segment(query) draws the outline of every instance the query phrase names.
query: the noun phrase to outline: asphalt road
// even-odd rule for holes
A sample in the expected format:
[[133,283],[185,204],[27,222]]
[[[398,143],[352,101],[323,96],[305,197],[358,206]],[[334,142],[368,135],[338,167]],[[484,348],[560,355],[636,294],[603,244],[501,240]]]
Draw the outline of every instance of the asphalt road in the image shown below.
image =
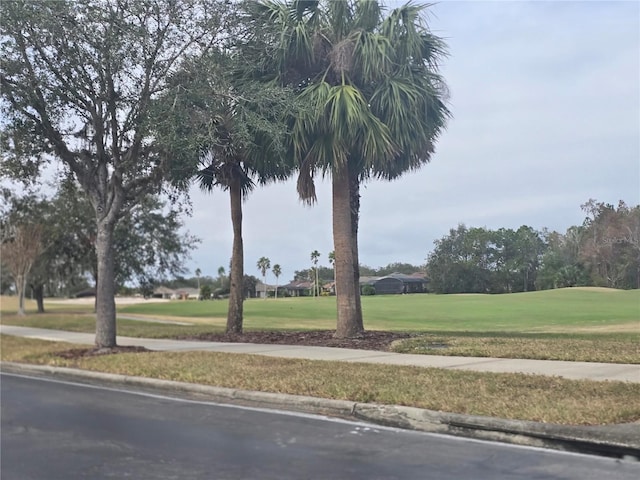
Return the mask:
[[0,475],[3,480],[58,479],[254,479],[258,480],[341,479],[385,480],[400,479],[492,479],[640,479],[640,462],[565,453],[392,429],[322,417],[227,406],[156,394],[6,374],[1,375],[1,454]]

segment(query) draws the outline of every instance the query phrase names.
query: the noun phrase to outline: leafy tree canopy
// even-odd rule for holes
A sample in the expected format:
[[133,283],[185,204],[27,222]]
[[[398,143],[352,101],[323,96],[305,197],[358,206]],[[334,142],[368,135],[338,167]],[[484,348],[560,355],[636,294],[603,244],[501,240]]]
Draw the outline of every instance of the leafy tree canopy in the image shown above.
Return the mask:
[[582,225],[572,226],[563,234],[546,230],[539,232],[525,225],[516,230],[503,228],[492,230],[481,228],[469,228],[461,224],[435,243],[435,247],[428,257],[427,267],[431,290],[440,293],[500,293],[588,285],[602,286],[614,288],[640,288],[640,206],[631,207],[621,200],[617,206],[590,200],[581,206],[587,215]]
[[[97,280],[97,262],[95,243],[97,234],[95,222],[91,222],[92,210],[89,200],[71,179],[62,183],[54,196],[47,198],[33,193],[25,196],[6,195],[3,204],[2,223],[38,222],[44,229],[43,251],[35,263],[28,282],[34,289],[45,288],[40,294],[57,295],[70,295],[85,285],[86,275]],[[148,279],[160,279],[185,272],[184,264],[190,253],[201,242],[195,237],[182,231],[183,225],[178,211],[170,208],[156,196],[148,195],[121,219],[114,232],[116,282],[120,287],[129,282],[142,283]]]
[[198,57],[223,44],[222,30],[225,16],[233,12],[233,3],[214,0],[162,0],[136,1],[116,0],[32,1],[16,0],[0,2],[3,31],[0,41],[3,52],[0,62],[0,82],[5,122],[2,126],[4,172],[18,176],[35,172],[42,163],[57,159],[74,176],[91,203],[97,228],[96,251],[98,268],[96,342],[98,348],[110,348],[116,345],[114,245],[114,227],[124,212],[133,209],[146,195],[157,193],[167,186],[167,173],[179,169],[187,173],[196,169],[196,161],[176,167],[174,163],[185,159],[169,155],[165,144],[159,142],[155,133],[159,125],[172,119],[158,115],[154,107],[155,101],[167,89],[170,75],[189,58]]

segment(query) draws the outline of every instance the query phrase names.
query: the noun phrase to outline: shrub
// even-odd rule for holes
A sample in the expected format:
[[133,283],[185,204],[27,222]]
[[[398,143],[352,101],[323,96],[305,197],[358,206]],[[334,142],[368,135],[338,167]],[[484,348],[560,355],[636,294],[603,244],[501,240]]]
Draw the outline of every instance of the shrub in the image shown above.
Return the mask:
[[375,295],[376,293],[375,287],[372,285],[364,285],[362,288],[362,295]]
[[211,287],[208,285],[202,285],[200,289],[200,298],[204,300],[206,300],[210,299],[212,294]]

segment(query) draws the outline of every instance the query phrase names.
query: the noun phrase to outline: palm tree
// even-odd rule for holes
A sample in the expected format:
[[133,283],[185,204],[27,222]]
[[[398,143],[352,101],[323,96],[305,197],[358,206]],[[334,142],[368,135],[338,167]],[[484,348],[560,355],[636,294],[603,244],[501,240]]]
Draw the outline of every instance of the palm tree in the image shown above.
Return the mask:
[[232,255],[229,273],[230,290],[226,329],[227,333],[243,333],[243,303],[244,255],[242,233],[242,202],[257,184],[263,184],[286,179],[292,170],[283,157],[286,125],[282,119],[292,103],[286,89],[278,88],[258,88],[249,81],[230,78],[227,72],[236,71],[239,60],[219,55],[193,64],[187,64],[184,69],[177,73],[173,82],[176,92],[173,105],[177,104],[182,115],[181,129],[171,133],[182,139],[187,146],[177,153],[183,156],[199,155],[201,168],[195,176],[202,190],[211,191],[217,187],[229,192],[233,237]]
[[195,273],[195,275],[197,279],[197,283],[198,291],[200,291],[200,277],[201,273],[202,273],[200,268],[196,268]]
[[312,204],[315,200],[314,176],[331,174],[332,183],[336,289],[338,314],[336,337],[358,337],[364,330],[360,300],[357,235],[359,211],[359,187],[361,182],[371,178],[394,179],[429,162],[438,136],[444,128],[449,113],[445,105],[446,87],[438,72],[438,62],[444,56],[445,44],[429,31],[421,15],[427,7],[408,3],[384,15],[380,2],[360,0],[335,1],[325,0],[266,0],[249,3],[248,10],[254,20],[256,36],[272,39],[269,59],[275,68],[274,74],[280,84],[297,86],[299,99],[312,107],[292,119],[291,152],[299,167],[298,192],[302,199]]
[[227,141],[220,142],[220,147],[210,151],[205,159],[207,166],[198,173],[198,179],[202,190],[211,191],[217,186],[229,192],[233,235],[232,252],[232,267],[230,271],[230,290],[226,329],[227,333],[242,333],[243,313],[243,295],[244,257],[242,233],[242,199],[253,189],[255,185],[244,163],[242,155],[233,148],[233,143],[231,134],[234,120],[231,115],[222,118],[218,126],[220,131],[219,136]]
[[275,299],[277,299],[278,293],[278,279],[282,272],[279,264],[275,264],[274,266],[273,264],[272,271],[273,273],[276,278],[275,295]]
[[314,266],[315,277],[314,288],[314,296],[319,296],[318,274],[318,267],[317,267],[319,256],[320,258],[320,253],[316,250],[314,250],[311,254],[311,260]]
[[267,296],[267,292],[266,273],[270,268],[270,262],[269,258],[265,257],[261,257],[258,261],[257,263],[257,267],[261,273],[263,277],[263,283],[265,287],[265,295],[264,299],[266,300]]
[[[330,253],[329,251],[328,258],[329,262],[332,267],[334,271],[334,284],[335,284],[335,251],[331,251]],[[335,289],[335,285],[334,285],[334,289]]]

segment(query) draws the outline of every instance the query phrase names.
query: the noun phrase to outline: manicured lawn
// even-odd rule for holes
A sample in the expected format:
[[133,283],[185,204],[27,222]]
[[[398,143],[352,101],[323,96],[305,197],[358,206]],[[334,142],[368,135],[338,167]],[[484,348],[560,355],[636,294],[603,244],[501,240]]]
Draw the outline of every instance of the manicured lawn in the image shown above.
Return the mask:
[[64,366],[97,371],[251,390],[304,395],[361,402],[405,405],[448,412],[567,424],[599,424],[632,422],[640,419],[640,404],[631,400],[640,398],[640,383],[580,381],[533,375],[465,372],[440,369],[284,359],[246,355],[205,352],[175,352],[129,353],[71,360],[58,357],[54,353],[79,346],[58,342],[50,342],[1,335],[0,340],[0,359],[7,361]]
[[[581,289],[577,288],[506,295],[415,295],[362,297],[366,329],[405,331],[415,333],[417,337],[394,346],[395,351],[408,353],[605,362],[616,363],[640,363],[640,291],[622,291],[606,289]],[[163,303],[146,303],[119,308],[118,333],[126,336],[160,338],[224,331],[227,301],[214,301],[178,301]],[[310,298],[252,299],[245,302],[245,330],[302,330],[335,328],[335,297]],[[21,317],[6,313],[4,296],[1,323],[75,331],[95,332],[95,321],[91,304],[66,311],[56,309],[63,307],[51,303],[51,313]],[[194,325],[171,325],[130,320],[127,315],[151,319],[170,319],[190,322]]]
[[[626,291],[603,289],[580,289],[576,288],[502,295],[440,295],[422,294],[395,296],[363,296],[362,301],[366,328],[383,330],[457,332],[549,332],[604,331],[623,328],[628,331],[640,330],[640,290]],[[335,328],[335,297],[313,298],[252,299],[245,302],[245,326],[251,329],[300,329]],[[176,301],[162,304],[139,304],[120,308],[121,313],[190,318],[195,322],[199,319],[216,324],[224,322],[227,306],[226,301]]]

